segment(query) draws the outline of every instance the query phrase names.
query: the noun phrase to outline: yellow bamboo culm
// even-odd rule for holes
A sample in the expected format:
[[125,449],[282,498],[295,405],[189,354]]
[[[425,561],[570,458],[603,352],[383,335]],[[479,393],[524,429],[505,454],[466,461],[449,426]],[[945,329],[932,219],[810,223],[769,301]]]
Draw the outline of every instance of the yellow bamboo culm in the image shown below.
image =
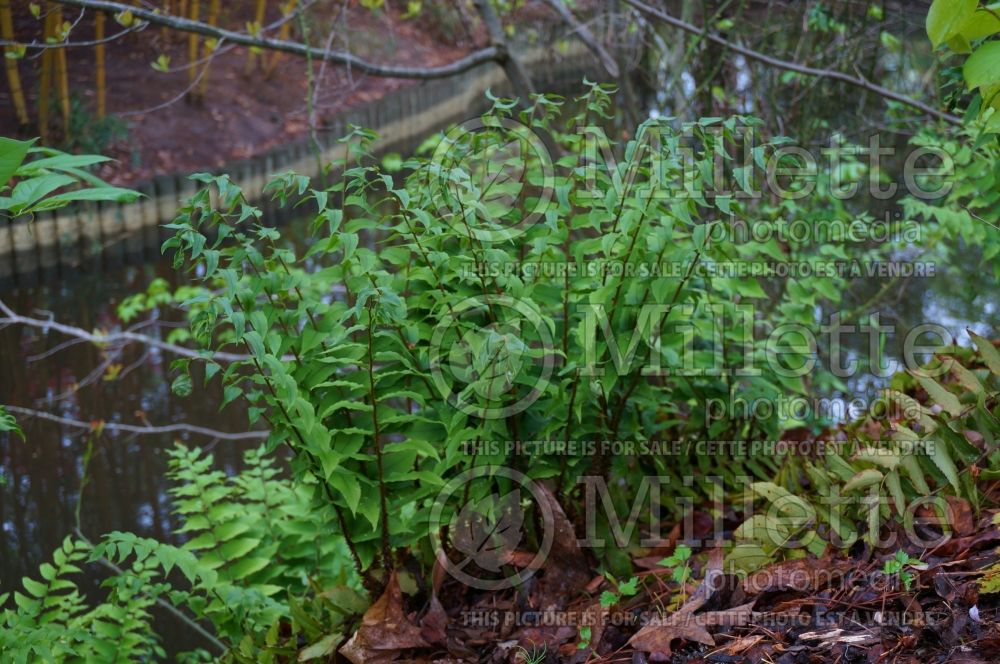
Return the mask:
[[[281,25],[278,38],[281,40],[288,40],[290,36],[291,26],[292,21],[286,19],[295,11],[297,0],[288,0],[281,8],[283,16],[286,20]],[[271,56],[265,72],[265,77],[269,78],[273,73],[284,54],[280,51],[275,51]]]
[[[172,9],[172,4],[171,0],[164,0],[163,7],[163,13],[168,16],[171,15]],[[168,37],[169,32],[167,26],[162,26],[160,35],[161,41],[165,42]]]
[[[178,0],[177,15],[183,18],[184,17],[188,16],[188,0]],[[179,32],[176,34],[184,34]]]
[[[69,93],[66,48],[56,48],[55,53],[55,71],[57,88],[62,114],[64,142],[68,142],[71,137],[70,123],[71,119],[71,105]],[[57,37],[62,41],[63,21],[61,8],[56,7],[54,23]]]
[[[38,114],[38,128],[42,143],[47,144],[49,137],[49,98],[52,76],[53,62],[55,58],[54,49],[46,48],[42,54],[41,69],[39,81]],[[46,3],[47,11],[43,25],[43,43],[47,43],[49,38],[54,35],[53,23],[54,15]]]
[[106,115],[106,75],[105,52],[105,45],[101,43],[105,36],[105,14],[102,12],[97,12],[95,16],[95,41],[99,42],[95,45],[95,78],[97,113],[98,118],[103,119]]
[[[22,126],[28,124],[29,120],[26,101],[20,79],[17,61],[11,58],[4,57],[6,73],[18,122]],[[0,0],[0,38],[9,42],[14,41],[14,34],[11,10],[9,0]],[[13,47],[8,47],[8,50],[13,50]]]
[[[266,6],[266,0],[257,0],[254,19],[256,28],[259,30],[263,24]],[[249,75],[253,70],[257,61],[257,54],[252,47],[248,49],[247,58],[244,69],[244,74]]]
[[[214,40],[205,40],[203,48],[203,55],[204,63],[198,87],[197,96],[199,100],[203,100],[208,87],[209,69],[212,57],[212,53],[217,42]],[[220,0],[211,0],[207,19],[207,23],[212,26],[217,25],[220,6]]]
[[[188,82],[192,89],[196,79],[196,75],[198,54],[198,34],[191,32],[188,38]],[[200,0],[189,0],[189,18],[193,21],[198,21],[200,9]],[[193,97],[193,90],[191,90],[188,95]]]

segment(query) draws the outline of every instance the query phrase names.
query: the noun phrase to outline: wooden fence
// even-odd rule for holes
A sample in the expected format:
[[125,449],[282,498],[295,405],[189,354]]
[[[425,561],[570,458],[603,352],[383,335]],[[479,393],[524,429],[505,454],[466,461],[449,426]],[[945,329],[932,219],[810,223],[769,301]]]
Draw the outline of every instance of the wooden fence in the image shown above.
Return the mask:
[[[0,290],[54,282],[82,270],[108,269],[159,257],[159,246],[168,234],[160,225],[171,221],[178,206],[195,191],[195,184],[188,177],[189,173],[176,173],[157,177],[134,187],[145,196],[130,204],[84,204],[38,215],[33,219],[0,217]],[[323,164],[344,157],[345,147],[337,141],[351,124],[375,130],[380,135],[373,147],[375,154],[410,153],[429,135],[453,123],[472,118],[487,110],[489,103],[483,94],[488,88],[498,94],[511,94],[503,70],[491,62],[459,75],[401,88],[365,105],[345,110],[333,119],[320,135]],[[253,202],[268,208],[261,191],[271,174],[289,170],[308,175],[318,175],[318,162],[307,137],[247,159],[232,162],[212,171],[229,174]],[[551,48],[528,51],[524,61],[539,90],[569,93],[581,90],[583,76],[594,73],[593,59],[581,45],[572,41],[566,53],[558,54]]]

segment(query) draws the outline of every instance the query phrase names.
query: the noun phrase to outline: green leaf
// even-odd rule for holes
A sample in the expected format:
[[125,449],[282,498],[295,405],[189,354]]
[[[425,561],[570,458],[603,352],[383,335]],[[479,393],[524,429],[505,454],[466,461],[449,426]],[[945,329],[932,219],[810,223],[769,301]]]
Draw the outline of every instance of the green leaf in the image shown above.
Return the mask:
[[979,88],[1000,82],[1000,41],[989,41],[979,46],[966,61],[963,68],[963,75],[969,90]]
[[193,390],[192,379],[187,373],[179,375],[175,378],[171,385],[171,391],[176,395],[183,398],[190,396]]
[[321,657],[327,657],[332,653],[343,637],[340,633],[334,633],[326,636],[300,651],[298,657],[298,661],[302,662]]
[[905,513],[906,505],[905,496],[902,487],[900,476],[898,471],[893,470],[885,475],[886,484],[892,496],[897,509],[900,514]]
[[918,373],[914,371],[913,374],[934,402],[940,406],[952,416],[959,416],[962,412],[963,408],[957,396],[948,391],[931,377]]
[[639,578],[633,576],[628,580],[619,584],[618,589],[621,594],[625,596],[634,596],[638,591],[638,586]]
[[20,181],[12,190],[11,199],[15,204],[15,208],[31,206],[54,191],[62,187],[73,184],[77,181],[68,175],[60,174],[45,174]]
[[108,201],[126,203],[134,201],[142,195],[137,192],[128,189],[110,186],[103,186],[77,190],[54,196],[45,201],[46,208],[58,207],[75,201]]
[[222,545],[219,550],[223,557],[228,560],[241,558],[254,549],[260,544],[260,540],[256,538],[248,537],[229,541]]
[[992,9],[980,8],[961,25],[958,29],[958,36],[967,43],[992,35],[1000,31],[1000,16],[997,15],[997,9],[995,4]]
[[4,406],[0,404],[0,432],[11,432],[18,436],[23,440],[25,440],[24,433],[17,423],[15,418],[6,411]]
[[271,559],[256,556],[254,557],[244,558],[229,566],[226,571],[229,578],[236,579],[242,579],[263,569],[271,563]]
[[99,155],[80,155],[60,153],[52,156],[33,160],[24,165],[22,171],[34,172],[43,169],[65,170],[67,171],[74,170],[84,167],[106,162],[112,159]]
[[928,442],[930,448],[927,453],[933,462],[946,478],[955,490],[957,494],[961,494],[958,471],[957,467],[951,456],[946,444],[943,440],[933,440]]
[[4,137],[0,137],[0,191],[4,188],[21,165],[30,147],[35,141],[34,139],[30,141],[19,141]]
[[932,44],[935,48],[946,41],[951,35],[955,34],[963,23],[972,16],[978,5],[978,0],[934,0],[928,12],[926,19],[926,30]]
[[42,583],[26,577],[25,576],[22,580],[23,587],[36,598],[41,598],[45,596],[47,592],[47,586]]
[[1000,351],[987,339],[976,334],[976,333],[969,331],[969,335],[973,339],[982,360],[994,375],[1000,376]]
[[876,469],[866,469],[857,473],[849,480],[844,484],[842,490],[847,492],[881,483],[883,477],[883,473]]

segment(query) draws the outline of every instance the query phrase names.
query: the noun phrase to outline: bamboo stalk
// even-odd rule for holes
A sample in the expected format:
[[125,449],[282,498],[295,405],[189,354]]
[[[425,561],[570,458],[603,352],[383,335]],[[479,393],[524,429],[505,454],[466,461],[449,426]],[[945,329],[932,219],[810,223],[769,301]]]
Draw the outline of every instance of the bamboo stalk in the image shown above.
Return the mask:
[[[20,79],[17,62],[12,58],[4,57],[6,73],[17,118],[20,125],[27,125],[29,121],[26,101]],[[11,10],[9,0],[0,0],[0,38],[6,41],[14,41],[14,34]],[[8,47],[7,51],[12,51],[14,47]]]
[[[193,32],[188,35],[188,59],[189,63],[188,70],[188,82],[189,86],[193,86],[196,79],[196,74],[198,54],[199,38],[197,34]],[[200,0],[189,0],[189,18],[193,21],[198,21],[200,10]],[[190,91],[189,96],[193,96],[193,91]]]
[[[170,15],[173,9],[171,0],[164,0],[164,5],[163,10],[165,15]],[[166,26],[161,26],[161,41],[165,42],[168,37],[169,32]]]
[[[284,54],[279,51],[275,51],[271,56],[265,72],[265,78],[270,78]],[[288,40],[290,36],[291,26],[291,21],[285,21],[281,26],[279,30],[279,40]],[[295,11],[297,0],[288,0],[281,8],[283,16],[287,18],[291,13]]]
[[177,16],[182,17],[182,18],[188,16],[188,8],[189,0],[178,0],[177,12]]
[[[216,42],[215,40],[205,40],[203,48],[203,56],[204,62],[197,93],[197,99],[203,100],[208,87],[209,70],[212,54],[214,50]],[[213,27],[217,25],[220,8],[220,0],[211,0],[207,19],[207,23]]]
[[[39,134],[43,143],[48,143],[49,135],[49,108],[53,61],[55,57],[53,50],[48,48],[43,51],[39,84],[38,113]],[[43,43],[47,43],[48,39],[53,35],[53,22],[54,14],[46,4],[46,15],[43,24]]]
[[105,45],[101,43],[105,36],[105,14],[102,12],[97,12],[95,18],[95,39],[98,43],[95,47],[95,79],[97,111],[98,118],[103,119],[106,115],[106,76]]
[[[254,19],[255,27],[259,30],[263,23],[265,15],[266,4],[266,0],[257,0]],[[244,69],[244,74],[249,75],[253,70],[258,61],[254,48],[248,48],[247,57]]]
[[[71,106],[69,93],[66,48],[56,48],[55,53],[55,71],[57,88],[62,114],[64,141],[68,142],[71,137],[70,125],[71,115]],[[57,34],[61,35],[63,22],[61,7],[55,9],[55,17],[54,22]]]

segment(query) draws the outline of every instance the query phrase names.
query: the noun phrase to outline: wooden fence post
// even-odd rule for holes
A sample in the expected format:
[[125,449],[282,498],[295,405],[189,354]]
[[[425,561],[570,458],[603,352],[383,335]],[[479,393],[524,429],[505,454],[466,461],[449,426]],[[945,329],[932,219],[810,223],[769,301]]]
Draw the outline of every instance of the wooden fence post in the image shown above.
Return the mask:
[[79,204],[57,210],[56,231],[58,236],[59,256],[59,262],[63,269],[61,270],[64,275],[69,276],[69,268],[78,266],[80,258],[80,250],[82,238],[82,231],[79,221]]
[[13,280],[15,271],[13,245],[10,228],[10,223],[7,217],[0,216],[0,289],[6,288]]
[[26,285],[34,283],[37,279],[38,262],[36,240],[32,223],[26,215],[11,220],[11,234],[17,283]]

